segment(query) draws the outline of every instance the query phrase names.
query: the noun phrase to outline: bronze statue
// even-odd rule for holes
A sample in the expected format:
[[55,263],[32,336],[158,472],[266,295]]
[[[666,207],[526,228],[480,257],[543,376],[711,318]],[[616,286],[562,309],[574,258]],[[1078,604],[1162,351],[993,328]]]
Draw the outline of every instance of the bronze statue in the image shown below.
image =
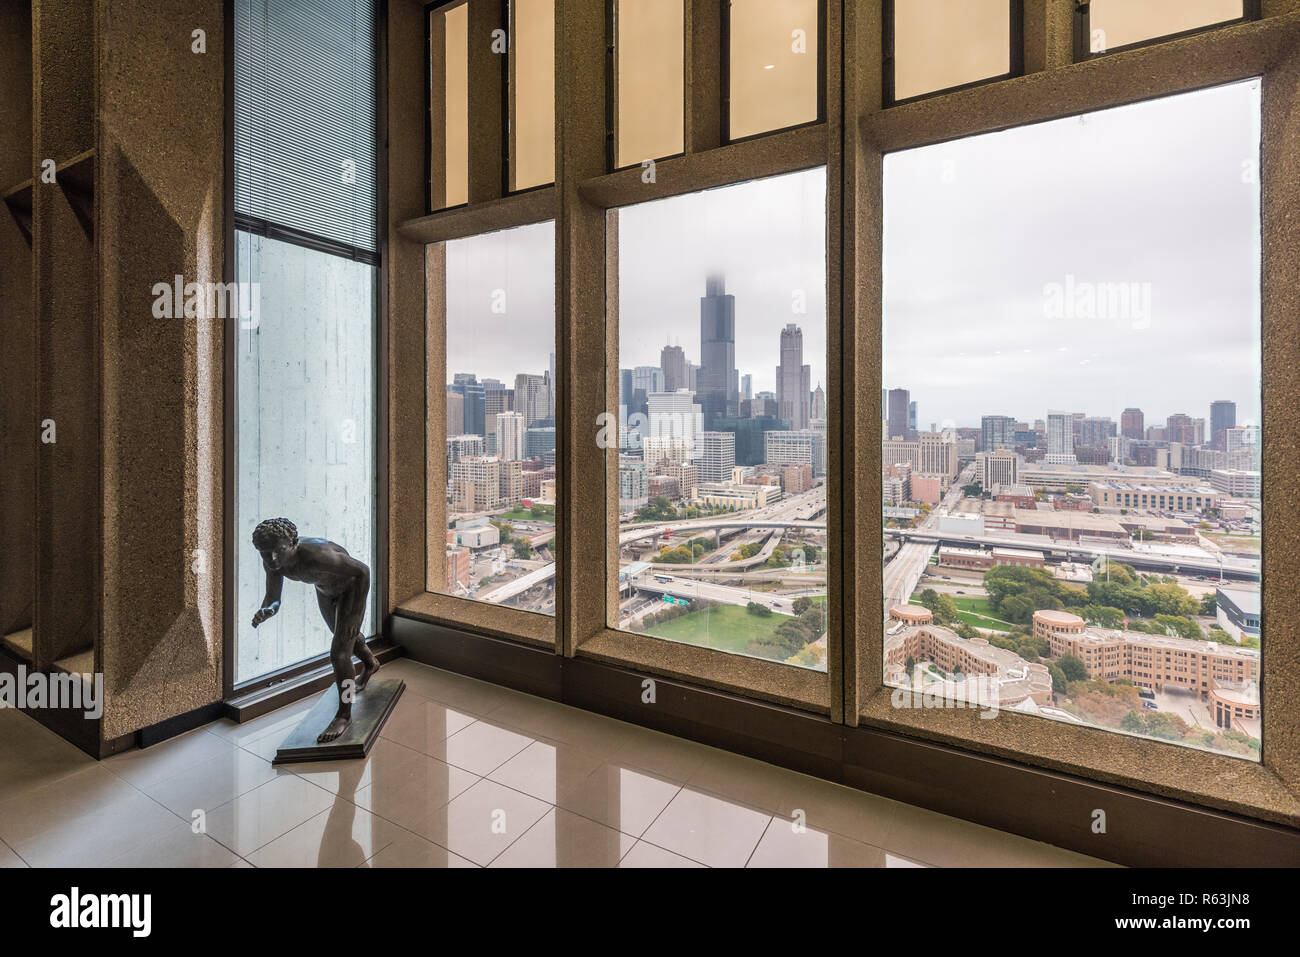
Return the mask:
[[[285,517],[262,521],[253,531],[252,542],[261,555],[267,578],[266,594],[252,621],[254,629],[279,611],[284,578],[315,585],[320,610],[333,634],[330,654],[339,696],[339,706],[335,717],[317,739],[318,743],[330,742],[343,734],[351,724],[351,705],[354,694],[362,690],[381,666],[360,633],[371,579],[368,567],[353,557],[341,546],[320,538],[299,539],[296,526]],[[354,651],[364,666],[359,677],[355,672],[352,658]]]

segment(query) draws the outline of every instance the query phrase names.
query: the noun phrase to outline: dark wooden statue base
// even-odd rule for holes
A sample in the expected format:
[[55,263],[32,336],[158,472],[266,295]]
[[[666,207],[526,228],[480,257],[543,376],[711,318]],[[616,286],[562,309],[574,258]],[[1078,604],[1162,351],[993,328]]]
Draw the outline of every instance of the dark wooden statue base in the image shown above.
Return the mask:
[[280,746],[272,764],[363,758],[367,755],[405,688],[404,680],[375,678],[352,701],[352,723],[343,735],[327,743],[317,743],[317,737],[330,723],[337,711],[338,697],[335,687],[331,686],[323,693],[315,705]]

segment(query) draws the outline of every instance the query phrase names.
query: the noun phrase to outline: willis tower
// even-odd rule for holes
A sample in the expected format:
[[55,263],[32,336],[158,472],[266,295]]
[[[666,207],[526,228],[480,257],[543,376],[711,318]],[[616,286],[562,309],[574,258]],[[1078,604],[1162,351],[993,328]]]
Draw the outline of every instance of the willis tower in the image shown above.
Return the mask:
[[735,297],[725,293],[725,278],[721,275],[710,275],[706,281],[706,295],[700,299],[701,323],[701,362],[697,375],[697,396],[703,408],[704,429],[712,432],[715,419],[737,414],[739,403],[739,384],[735,361]]

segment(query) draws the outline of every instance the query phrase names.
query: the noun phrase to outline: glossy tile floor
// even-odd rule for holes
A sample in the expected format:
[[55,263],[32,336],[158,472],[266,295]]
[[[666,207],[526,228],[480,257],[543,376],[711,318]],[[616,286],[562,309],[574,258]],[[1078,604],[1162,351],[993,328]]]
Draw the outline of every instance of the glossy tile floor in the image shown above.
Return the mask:
[[1098,866],[1104,862],[495,686],[402,660],[385,665],[384,676],[405,678],[407,690],[367,760],[271,767],[273,753],[315,699],[303,701],[242,725],[223,720],[143,751],[134,750],[97,763],[19,712],[0,708],[0,866],[280,866],[553,867]]

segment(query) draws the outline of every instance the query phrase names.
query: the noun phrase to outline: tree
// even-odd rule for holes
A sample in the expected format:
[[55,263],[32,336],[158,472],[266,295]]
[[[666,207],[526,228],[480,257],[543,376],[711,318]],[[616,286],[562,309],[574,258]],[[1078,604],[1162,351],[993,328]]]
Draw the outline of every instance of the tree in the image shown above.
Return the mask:
[[977,498],[981,497],[983,490],[982,485],[979,481],[962,486],[963,496],[969,498]]
[[1110,606],[1090,604],[1083,608],[1081,617],[1104,628],[1113,629],[1121,629],[1125,621],[1125,616],[1122,609]]
[[1060,657],[1057,661],[1059,667],[1067,681],[1086,681],[1088,677],[1087,669],[1082,661],[1074,655],[1067,654]]
[[801,615],[813,606],[812,600],[807,596],[801,596],[793,601],[792,608],[796,616]]
[[530,558],[532,554],[532,550],[530,546],[522,541],[516,541],[514,544],[514,553],[516,558],[522,559],[526,559]]
[[1052,678],[1053,690],[1054,694],[1062,695],[1066,693],[1067,687],[1067,680],[1063,671],[1054,661],[1047,664],[1048,671]]
[[761,617],[771,617],[773,613],[769,606],[753,601],[749,601],[746,607],[748,613]]
[[1217,593],[1209,593],[1202,596],[1200,604],[1200,615],[1205,616],[1214,616],[1217,612]]

